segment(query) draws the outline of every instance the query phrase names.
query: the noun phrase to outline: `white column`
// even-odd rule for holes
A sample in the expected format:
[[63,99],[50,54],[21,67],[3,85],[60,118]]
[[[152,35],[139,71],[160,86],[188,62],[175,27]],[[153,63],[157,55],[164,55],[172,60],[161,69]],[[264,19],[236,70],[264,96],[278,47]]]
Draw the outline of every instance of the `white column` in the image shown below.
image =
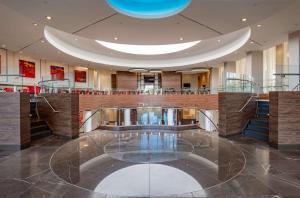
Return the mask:
[[130,110],[131,109],[124,109],[124,122],[125,126],[130,126],[131,125]]
[[223,79],[226,79],[226,73],[236,73],[236,62],[225,62],[224,65],[224,72],[225,78]]
[[168,109],[167,112],[168,126],[174,126],[174,109]]
[[251,68],[251,74],[254,79],[254,83],[255,82],[258,89],[258,93],[262,93],[263,91],[262,87],[263,87],[263,51],[252,51],[247,53],[247,58],[249,61]]
[[83,121],[87,120],[87,122],[85,124],[84,128],[84,132],[88,132],[92,131],[92,119],[86,120],[92,115],[92,111],[85,111],[84,114],[84,119]]
[[[299,31],[289,34],[288,43],[289,64],[288,74],[299,74],[300,70],[299,66],[300,64],[300,31]],[[290,75],[289,78],[289,89],[291,90],[296,87],[299,83],[299,75]]]

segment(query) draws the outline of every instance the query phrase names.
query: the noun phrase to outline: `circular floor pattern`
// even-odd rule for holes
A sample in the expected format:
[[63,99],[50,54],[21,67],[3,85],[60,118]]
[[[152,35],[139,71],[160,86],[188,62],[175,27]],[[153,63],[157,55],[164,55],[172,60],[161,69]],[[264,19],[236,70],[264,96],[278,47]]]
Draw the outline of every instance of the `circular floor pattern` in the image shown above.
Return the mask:
[[245,159],[243,154],[237,146],[230,143],[229,141],[221,139],[214,135],[207,134],[198,130],[180,131],[182,132],[162,131],[129,131],[123,132],[95,131],[66,144],[59,148],[53,155],[50,162],[50,166],[53,172],[63,180],[74,185],[108,196],[130,196],[137,197],[160,196],[191,196],[194,194],[206,196],[204,190],[226,182],[239,174],[243,168],[245,163]]

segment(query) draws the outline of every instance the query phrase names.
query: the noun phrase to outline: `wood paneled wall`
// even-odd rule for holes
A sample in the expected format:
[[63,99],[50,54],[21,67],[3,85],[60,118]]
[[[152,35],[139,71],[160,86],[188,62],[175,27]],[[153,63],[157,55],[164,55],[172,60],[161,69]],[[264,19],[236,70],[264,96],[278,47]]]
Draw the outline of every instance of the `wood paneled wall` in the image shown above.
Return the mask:
[[118,71],[116,76],[117,80],[117,87],[118,89],[129,90],[136,90],[138,88],[137,79],[137,74],[132,72],[120,71]]
[[39,103],[39,109],[40,117],[48,123],[54,134],[68,137],[73,138],[77,138],[79,135],[79,94],[41,94],[45,96],[52,106],[59,112],[57,113],[53,112],[52,110],[45,102]]
[[30,110],[30,99],[29,94],[23,93],[0,93],[0,149],[7,150],[5,149],[12,150],[17,150],[25,148],[30,146],[31,137],[30,126],[30,116],[29,118]]
[[101,106],[108,107],[113,107],[120,106],[124,107],[133,106],[137,106],[142,103],[146,105],[161,106],[170,106],[191,107],[196,106],[200,108],[214,110],[218,109],[218,94],[207,95],[203,95],[80,95],[79,99],[80,103],[80,111],[97,109]]
[[176,90],[180,90],[182,85],[182,75],[181,73],[171,72],[163,72],[162,75],[162,88],[165,89],[171,88]]
[[249,120],[250,119],[255,115],[256,106],[256,102],[253,100],[247,107],[243,112],[238,112],[243,106],[246,102],[251,96],[253,94],[247,93],[219,93],[219,135],[222,136],[228,136],[241,133],[244,128]]
[[269,139],[269,143],[274,146],[280,149],[289,149],[300,148],[300,92],[270,92],[269,96],[270,102],[270,111],[269,124],[270,128]]

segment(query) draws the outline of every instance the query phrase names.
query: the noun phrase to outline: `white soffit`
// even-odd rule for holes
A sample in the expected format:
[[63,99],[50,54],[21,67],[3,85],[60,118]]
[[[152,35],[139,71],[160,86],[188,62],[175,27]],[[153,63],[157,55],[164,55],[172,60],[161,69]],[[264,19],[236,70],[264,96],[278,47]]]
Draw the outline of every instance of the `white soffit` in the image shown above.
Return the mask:
[[204,40],[190,48],[179,52],[162,55],[135,55],[124,53],[120,53],[100,45],[92,39],[85,38],[61,31],[47,25],[44,30],[45,38],[55,47],[65,53],[78,58],[88,61],[101,64],[123,67],[138,68],[157,68],[176,67],[196,64],[214,60],[230,54],[237,50],[247,43],[251,35],[251,28],[247,27],[237,31],[210,39]]

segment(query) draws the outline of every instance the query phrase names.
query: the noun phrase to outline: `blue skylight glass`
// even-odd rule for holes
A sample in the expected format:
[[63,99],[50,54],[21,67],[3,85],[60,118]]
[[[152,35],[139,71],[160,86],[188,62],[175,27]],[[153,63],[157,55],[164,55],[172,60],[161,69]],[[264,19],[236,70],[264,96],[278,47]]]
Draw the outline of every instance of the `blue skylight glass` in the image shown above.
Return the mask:
[[149,19],[154,19],[168,17],[179,13],[189,6],[192,0],[107,0],[107,2],[113,9],[122,14],[136,18]]

